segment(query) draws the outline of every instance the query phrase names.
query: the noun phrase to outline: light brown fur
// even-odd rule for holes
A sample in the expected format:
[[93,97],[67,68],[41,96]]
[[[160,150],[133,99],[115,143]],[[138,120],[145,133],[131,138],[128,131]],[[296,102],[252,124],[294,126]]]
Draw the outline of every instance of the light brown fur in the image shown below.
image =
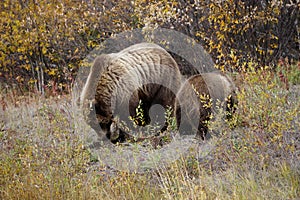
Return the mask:
[[[127,113],[125,109],[129,109],[129,113],[132,118],[136,115],[135,110],[141,99],[145,115],[145,119],[148,125],[150,120],[148,111],[153,104],[160,104],[165,108],[168,106],[174,107],[175,101],[175,96],[180,86],[181,76],[177,65],[173,58],[162,48],[157,45],[148,43],[141,43],[129,47],[117,53],[107,54],[103,54],[96,58],[92,67],[88,78],[81,95],[81,102],[83,103],[87,100],[92,102],[95,107],[97,120],[94,125],[100,124],[102,131],[112,140],[117,141],[124,140],[124,133],[116,128],[114,112],[121,115],[120,119],[125,119],[129,116],[121,116]],[[113,128],[114,133],[111,132]],[[98,134],[103,135],[103,133]]]

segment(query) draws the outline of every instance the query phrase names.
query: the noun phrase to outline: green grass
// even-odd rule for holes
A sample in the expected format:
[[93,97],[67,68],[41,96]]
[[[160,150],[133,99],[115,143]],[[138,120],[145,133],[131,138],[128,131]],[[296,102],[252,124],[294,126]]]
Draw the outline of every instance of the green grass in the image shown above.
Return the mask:
[[204,156],[202,146],[196,146],[190,150],[190,154],[168,165],[164,164],[157,166],[155,170],[141,173],[137,171],[118,171],[104,164],[96,158],[85,144],[83,135],[91,130],[82,122],[81,118],[71,104],[71,100],[69,96],[45,99],[36,95],[17,97],[8,91],[0,93],[1,107],[5,109],[0,111],[0,199],[294,199],[300,197],[300,163],[299,106],[300,88],[295,81],[295,71],[290,71],[287,77],[291,77],[289,90],[287,90],[274,73],[266,70],[240,74],[243,80],[239,87],[239,105],[233,122],[236,126],[233,130],[228,126],[220,125],[218,121],[211,124],[211,128],[218,127],[220,135],[207,142],[209,151]]

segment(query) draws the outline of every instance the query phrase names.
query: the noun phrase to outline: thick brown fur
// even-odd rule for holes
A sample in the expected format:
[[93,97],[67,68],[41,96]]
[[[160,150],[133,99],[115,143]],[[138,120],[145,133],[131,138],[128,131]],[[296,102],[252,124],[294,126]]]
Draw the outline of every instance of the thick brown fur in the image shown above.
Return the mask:
[[[150,123],[149,110],[152,105],[156,104],[160,104],[165,108],[169,107],[174,108],[175,100],[175,95],[180,87],[181,79],[180,72],[176,63],[169,53],[159,46],[151,43],[141,43],[129,47],[117,53],[103,54],[96,58],[92,67],[86,83],[80,97],[82,103],[87,106],[86,101],[91,102],[95,107],[97,121],[90,124],[96,125],[99,124],[101,128],[101,137],[104,133],[112,142],[124,140],[126,136],[124,132],[119,129],[115,122],[115,113],[121,115],[124,113],[122,109],[129,109],[129,113],[131,117],[135,117],[137,107],[141,101],[144,112],[146,125]],[[122,120],[130,116],[120,116]],[[138,125],[142,125],[142,122],[138,122]]]
[[[235,85],[231,78],[223,73],[215,71],[217,72],[204,73],[192,76],[184,82],[179,91],[177,95],[178,100],[176,103],[176,117],[178,126],[181,128],[181,132],[188,132],[197,132],[197,136],[200,136],[203,140],[207,134],[208,130],[207,125],[207,121],[210,120],[210,115],[216,111],[215,109],[217,106],[217,101],[221,102],[223,105],[229,118],[234,111],[235,107],[234,105],[238,103],[237,102],[235,90]],[[200,121],[192,123],[195,119]]]

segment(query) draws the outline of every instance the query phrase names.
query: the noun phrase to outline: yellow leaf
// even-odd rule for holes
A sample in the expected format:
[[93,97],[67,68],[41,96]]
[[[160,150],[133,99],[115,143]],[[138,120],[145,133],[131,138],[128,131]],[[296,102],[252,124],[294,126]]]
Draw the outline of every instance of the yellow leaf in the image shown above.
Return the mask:
[[74,54],[78,53],[79,49],[77,47],[74,52]]
[[57,69],[51,69],[48,73],[48,75],[54,75],[52,76],[56,75]]
[[42,54],[46,54],[47,52],[47,48],[43,46],[42,49]]

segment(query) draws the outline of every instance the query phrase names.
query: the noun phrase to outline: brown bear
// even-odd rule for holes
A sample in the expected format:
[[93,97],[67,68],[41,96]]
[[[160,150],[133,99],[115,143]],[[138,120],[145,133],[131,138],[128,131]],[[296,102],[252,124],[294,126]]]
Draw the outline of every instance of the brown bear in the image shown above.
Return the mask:
[[235,109],[237,102],[235,85],[231,78],[223,73],[218,71],[214,71],[216,72],[204,73],[192,76],[185,81],[181,87],[177,95],[177,99],[175,108],[176,112],[177,125],[179,128],[180,133],[189,134],[194,132],[199,137],[203,139],[208,138],[207,133],[208,132],[207,121],[211,119],[211,114],[216,112],[217,104],[218,100],[223,106],[226,111],[226,117],[230,118]]
[[[130,136],[118,127],[119,119],[127,122],[128,117],[137,117],[136,108],[140,105],[144,112],[143,119],[136,120],[137,125],[144,126],[150,123],[149,111],[151,106],[155,104],[159,104],[166,108],[170,107],[174,109],[176,94],[180,88],[181,80],[181,75],[179,70],[177,64],[167,51],[155,44],[149,43],[140,43],[131,46],[117,53],[103,54],[96,58],[88,76],[87,80],[80,96],[81,102],[85,109],[88,107],[92,110],[88,110],[89,124],[94,128],[100,125],[102,131],[98,131],[98,135],[102,136],[106,135],[112,142],[122,142]],[[96,115],[96,118],[92,116],[93,111]],[[164,131],[167,124],[161,130]]]

